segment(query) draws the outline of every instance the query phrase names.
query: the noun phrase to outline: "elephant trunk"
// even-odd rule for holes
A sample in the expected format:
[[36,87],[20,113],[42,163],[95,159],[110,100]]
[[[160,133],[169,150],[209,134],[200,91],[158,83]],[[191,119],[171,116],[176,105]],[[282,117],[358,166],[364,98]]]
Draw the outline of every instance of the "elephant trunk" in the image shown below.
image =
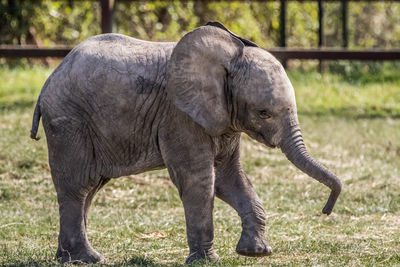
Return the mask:
[[325,206],[322,211],[323,213],[328,215],[331,213],[337,199],[341,191],[342,186],[341,182],[337,176],[310,156],[304,144],[300,129],[297,125],[289,128],[285,137],[282,141],[280,145],[281,150],[292,163],[299,169],[313,178],[329,187],[331,191],[329,198]]

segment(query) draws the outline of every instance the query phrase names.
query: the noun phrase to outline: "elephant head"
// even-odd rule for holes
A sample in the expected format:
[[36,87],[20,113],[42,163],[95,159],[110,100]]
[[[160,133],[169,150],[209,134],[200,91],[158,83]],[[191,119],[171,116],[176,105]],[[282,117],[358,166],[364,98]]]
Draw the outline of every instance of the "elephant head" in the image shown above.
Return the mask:
[[341,183],[338,177],[311,157],[306,149],[299,126],[294,90],[291,83],[279,61],[270,54],[249,41],[239,37],[227,30],[222,24],[214,22],[186,34],[177,44],[172,54],[168,69],[167,82],[167,92],[172,102],[182,111],[186,113],[206,131],[210,136],[217,136],[229,131],[237,131],[244,132],[253,138],[269,147],[278,147],[297,168],[329,187],[331,191],[328,201],[323,209],[323,213],[330,214],[341,191]]

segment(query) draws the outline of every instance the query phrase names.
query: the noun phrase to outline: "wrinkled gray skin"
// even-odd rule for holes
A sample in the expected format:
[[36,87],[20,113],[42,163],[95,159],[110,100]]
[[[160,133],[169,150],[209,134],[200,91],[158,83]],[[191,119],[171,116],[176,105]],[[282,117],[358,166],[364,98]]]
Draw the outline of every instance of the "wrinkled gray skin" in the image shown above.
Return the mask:
[[201,259],[214,260],[218,258],[212,247],[214,238],[213,221],[213,210],[214,196],[218,197],[233,207],[241,217],[243,230],[236,249],[239,254],[250,256],[263,256],[271,254],[271,249],[264,237],[265,214],[261,203],[241,166],[239,158],[239,147],[241,131],[269,147],[279,147],[291,162],[301,170],[329,187],[332,191],[323,213],[330,214],[341,189],[341,183],[337,177],[310,157],[305,148],[300,131],[293,88],[281,64],[266,51],[224,29],[220,23],[210,23],[187,34],[177,43],[159,43],[142,41],[118,34],[106,34],[93,37],[82,43],[70,52],[44,85],[35,110],[31,137],[35,139],[39,121],[42,115],[48,145],[51,173],[58,197],[60,220],[59,246],[56,256],[64,262],[72,261],[95,262],[104,261],[103,257],[91,247],[86,236],[87,215],[92,199],[98,190],[113,178],[167,167],[172,180],[178,189],[184,206],[190,255],[185,262]]

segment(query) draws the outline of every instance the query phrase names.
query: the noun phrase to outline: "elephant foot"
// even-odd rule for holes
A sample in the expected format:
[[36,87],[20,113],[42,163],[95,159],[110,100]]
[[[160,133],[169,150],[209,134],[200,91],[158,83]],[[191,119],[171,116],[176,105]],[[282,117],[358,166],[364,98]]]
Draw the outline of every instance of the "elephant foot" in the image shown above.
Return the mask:
[[83,248],[77,252],[73,253],[67,250],[63,250],[59,247],[57,250],[56,255],[56,259],[62,262],[63,264],[66,263],[78,264],[83,263],[103,263],[105,262],[105,258],[100,254],[98,252],[91,248]]
[[241,255],[252,257],[259,257],[268,256],[272,254],[272,250],[271,246],[269,246],[263,235],[252,236],[252,237],[247,234],[243,232],[236,248],[236,252]]
[[185,264],[189,264],[195,261],[202,261],[211,262],[215,262],[219,260],[219,256],[215,253],[213,249],[212,248],[206,251],[204,250],[194,252],[190,254],[187,258],[185,262]]

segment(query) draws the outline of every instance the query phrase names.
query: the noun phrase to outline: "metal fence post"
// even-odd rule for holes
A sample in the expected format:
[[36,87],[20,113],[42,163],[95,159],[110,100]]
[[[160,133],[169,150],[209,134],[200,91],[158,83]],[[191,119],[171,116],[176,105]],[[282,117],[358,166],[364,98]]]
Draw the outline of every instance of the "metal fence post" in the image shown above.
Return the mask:
[[114,0],[100,0],[101,4],[101,25],[102,33],[108,33],[112,32],[112,16],[114,5]]
[[[319,26],[318,31],[318,48],[321,48],[323,45],[323,11],[322,0],[318,0],[318,22]],[[323,68],[323,64],[322,60],[319,60],[319,72],[322,72]]]
[[[281,47],[286,47],[286,0],[280,0],[280,12],[279,21],[280,19],[279,26],[279,30],[280,34],[279,45]],[[282,64],[286,69],[287,65],[287,60],[282,60]]]
[[318,33],[318,47],[322,47],[323,43],[323,10],[322,1],[320,0],[318,0],[318,26],[319,24]]

